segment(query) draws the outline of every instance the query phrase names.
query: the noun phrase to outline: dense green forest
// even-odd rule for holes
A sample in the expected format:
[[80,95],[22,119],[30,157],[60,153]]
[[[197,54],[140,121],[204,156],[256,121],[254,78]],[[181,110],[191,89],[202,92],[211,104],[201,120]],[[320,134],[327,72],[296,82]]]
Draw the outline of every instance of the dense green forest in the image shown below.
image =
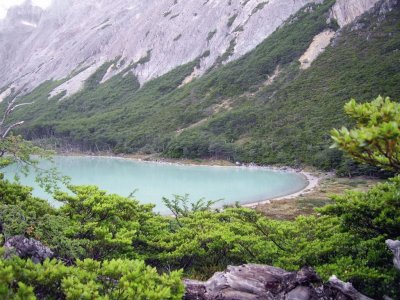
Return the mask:
[[[20,132],[26,138],[41,141],[48,145],[63,148],[69,145],[84,151],[112,151],[116,153],[156,153],[175,158],[221,158],[234,161],[255,162],[260,164],[313,165],[323,169],[337,168],[346,172],[354,165],[343,158],[341,153],[330,148],[329,129],[351,122],[343,116],[343,104],[353,96],[361,101],[367,101],[379,94],[396,98],[400,97],[400,51],[400,29],[399,25],[400,9],[393,9],[383,19],[378,10],[365,15],[355,24],[343,28],[323,54],[306,70],[301,70],[298,60],[308,47],[315,35],[328,28],[337,30],[339,26],[333,21],[327,24],[328,12],[334,1],[327,1],[319,5],[312,4],[301,10],[252,51],[237,60],[211,70],[205,75],[182,87],[181,83],[195,68],[201,57],[141,86],[133,75],[127,76],[118,75],[103,83],[99,83],[109,64],[102,67],[87,81],[84,90],[60,102],[59,98],[47,99],[49,92],[62,82],[48,81],[25,97],[24,101],[35,101],[34,105],[15,111],[14,120],[27,120]],[[276,73],[274,82],[266,84],[268,77]]]

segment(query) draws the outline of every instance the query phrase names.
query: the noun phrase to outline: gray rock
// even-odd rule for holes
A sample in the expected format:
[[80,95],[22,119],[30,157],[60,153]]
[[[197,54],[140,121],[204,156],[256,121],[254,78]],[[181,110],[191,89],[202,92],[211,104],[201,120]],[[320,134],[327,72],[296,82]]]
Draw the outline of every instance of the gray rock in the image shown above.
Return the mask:
[[347,299],[362,300],[372,300],[372,299],[360,293],[353,287],[351,283],[347,283],[340,280],[334,276],[332,276],[329,280],[328,285],[327,283],[328,289],[339,291],[338,292],[340,293],[337,295],[343,295],[347,297],[349,298]]
[[388,239],[387,241],[386,239],[386,244],[393,253],[394,256],[393,261],[395,267],[400,270],[400,241]]
[[357,291],[351,284],[342,282],[336,278],[332,278],[325,286],[312,268],[303,268],[297,272],[288,272],[279,268],[264,265],[248,264],[240,266],[229,266],[225,272],[217,273],[205,282],[190,280],[185,280],[186,291],[185,300],[209,300],[213,299],[228,300],[239,300],[243,299],[248,300],[264,299],[269,300],[297,300],[322,299],[327,300],[331,299],[356,300],[371,300]]
[[374,5],[381,0],[337,0],[335,5],[333,6],[332,11],[331,17],[337,20],[340,27],[343,27],[349,24],[364,13],[374,7]]
[[311,298],[311,291],[310,287],[302,286],[298,286],[287,294],[286,299],[289,300],[307,300]]
[[5,257],[8,258],[12,256],[12,255],[16,255],[22,258],[30,258],[35,263],[39,263],[43,261],[48,258],[52,258],[54,254],[49,248],[45,246],[40,242],[34,239],[29,239],[22,236],[16,236],[9,238],[6,242],[4,246],[6,250]]

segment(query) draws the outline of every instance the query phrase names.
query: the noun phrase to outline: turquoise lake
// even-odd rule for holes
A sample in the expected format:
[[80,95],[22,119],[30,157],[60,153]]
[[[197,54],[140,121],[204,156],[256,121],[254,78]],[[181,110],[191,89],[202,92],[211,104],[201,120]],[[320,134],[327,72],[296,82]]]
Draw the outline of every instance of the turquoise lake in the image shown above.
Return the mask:
[[[294,193],[304,188],[307,184],[306,178],[300,174],[274,170],[266,168],[244,167],[197,166],[138,161],[127,159],[104,157],[94,157],[56,156],[55,165],[62,174],[71,177],[72,184],[79,185],[96,185],[106,191],[124,196],[128,196],[134,191],[135,198],[142,203],[152,203],[156,204],[155,211],[162,213],[169,213],[161,201],[162,197],[171,198],[175,195],[189,194],[192,201],[201,198],[213,200],[222,199],[217,206],[221,207],[226,204],[233,204],[238,201],[242,204],[265,200]],[[34,173],[27,177],[21,176],[21,183],[34,187],[33,195],[48,199],[55,207],[61,204],[52,199],[50,195],[38,187],[34,179]],[[5,173],[7,178],[13,178],[16,169],[10,168]]]

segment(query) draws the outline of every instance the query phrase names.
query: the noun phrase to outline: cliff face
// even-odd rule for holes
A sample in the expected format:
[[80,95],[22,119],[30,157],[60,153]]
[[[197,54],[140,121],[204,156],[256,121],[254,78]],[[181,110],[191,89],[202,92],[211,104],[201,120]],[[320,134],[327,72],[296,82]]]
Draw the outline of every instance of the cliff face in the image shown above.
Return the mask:
[[[6,18],[0,22],[0,88],[13,87],[18,90],[23,88],[28,92],[43,82],[50,79],[56,80],[69,77],[68,81],[52,92],[52,97],[65,92],[67,97],[81,89],[83,82],[103,64],[108,61],[116,61],[110,67],[103,81],[121,72],[133,72],[142,83],[166,73],[178,66],[200,58],[200,63],[186,82],[202,74],[211,67],[237,58],[256,47],[289,17],[305,5],[319,0],[229,0],[224,1],[212,0],[199,1],[195,0],[153,0],[132,2],[125,0],[54,0],[53,5],[46,11],[32,6],[28,0],[24,5],[10,9]],[[379,0],[338,0],[331,11],[341,28],[372,7]],[[0,101],[11,92],[6,90],[0,97]]]
[[[225,0],[186,1],[162,0],[133,1],[121,0],[55,0],[52,6],[44,12],[28,3],[10,12],[0,26],[0,45],[6,45],[1,48],[0,55],[2,66],[0,70],[0,88],[12,83],[15,87],[20,88],[26,84],[29,90],[46,80],[65,78],[73,72],[76,77],[64,89],[79,89],[80,83],[93,73],[98,66],[105,62],[119,58],[119,62],[110,69],[109,77],[125,69],[131,64],[130,68],[142,83],[167,72],[202,55],[200,65],[195,75],[201,74],[215,63],[218,58],[221,63],[237,58],[252,49],[269,35],[291,15],[307,4],[316,0]],[[79,71],[93,65],[90,70],[79,76]],[[24,14],[15,14],[15,10],[24,11]]]
[[347,25],[352,22],[358,17],[373,7],[380,0],[337,0],[335,4],[332,9],[332,15],[337,21],[340,27]]

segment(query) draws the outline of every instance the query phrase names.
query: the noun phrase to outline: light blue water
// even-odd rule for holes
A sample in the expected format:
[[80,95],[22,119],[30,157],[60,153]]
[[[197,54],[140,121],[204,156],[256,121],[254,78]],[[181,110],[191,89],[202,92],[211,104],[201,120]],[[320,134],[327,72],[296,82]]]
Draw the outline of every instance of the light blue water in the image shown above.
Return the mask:
[[[300,174],[276,171],[264,168],[225,167],[203,166],[192,166],[173,164],[164,164],[152,162],[142,162],[133,160],[104,157],[70,157],[57,156],[55,160],[55,165],[62,174],[71,177],[72,184],[79,185],[96,185],[106,191],[124,196],[128,196],[132,191],[137,190],[134,195],[141,203],[156,203],[155,211],[166,214],[167,210],[161,201],[162,197],[171,197],[177,195],[189,194],[192,201],[203,197],[209,200],[224,199],[218,203],[219,208],[226,204],[234,204],[237,200],[242,204],[264,200],[297,192],[305,187],[307,183],[306,179]],[[30,173],[28,177],[21,177],[21,182],[26,185],[34,187],[34,195],[48,200],[56,206],[60,204],[52,200],[51,196],[39,188],[34,179],[35,175]],[[15,172],[10,169],[5,172],[6,178],[13,178]]]

